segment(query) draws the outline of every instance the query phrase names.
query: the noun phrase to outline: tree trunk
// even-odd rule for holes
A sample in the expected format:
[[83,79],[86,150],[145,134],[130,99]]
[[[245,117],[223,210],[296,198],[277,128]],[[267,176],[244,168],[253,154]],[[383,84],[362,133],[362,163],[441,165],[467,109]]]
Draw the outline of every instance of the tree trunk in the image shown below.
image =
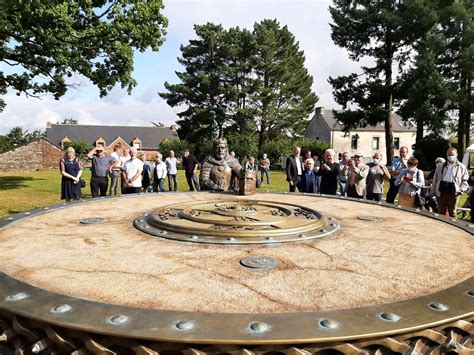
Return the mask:
[[417,126],[416,127],[416,139],[415,143],[417,144],[423,139],[424,133],[424,122],[422,118],[418,117],[418,118],[416,121]]
[[384,105],[387,113],[385,119],[385,129],[386,151],[387,164],[391,164],[394,156],[393,145],[392,118],[393,95],[392,80],[392,69],[393,53],[392,42],[390,38],[390,33],[387,33],[385,41],[386,60],[385,65],[385,86],[387,93],[386,101]]
[[466,140],[465,142],[466,134],[466,113],[468,113],[465,106],[465,102],[464,95],[466,91],[466,77],[464,71],[461,71],[460,86],[460,93],[458,97],[460,98],[459,103],[458,129],[457,132],[457,145],[458,155],[461,160],[463,157],[466,145]]

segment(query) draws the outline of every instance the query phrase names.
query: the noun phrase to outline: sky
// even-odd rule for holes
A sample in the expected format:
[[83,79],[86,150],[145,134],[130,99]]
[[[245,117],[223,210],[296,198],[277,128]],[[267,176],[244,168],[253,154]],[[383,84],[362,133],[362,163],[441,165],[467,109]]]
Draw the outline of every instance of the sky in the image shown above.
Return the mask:
[[[164,82],[177,83],[178,79],[175,72],[183,69],[176,60],[180,55],[180,45],[188,43],[195,35],[193,28],[194,24],[219,23],[226,28],[238,26],[251,29],[254,23],[269,18],[278,20],[282,26],[286,25],[294,35],[306,57],[305,65],[314,79],[313,90],[320,99],[316,105],[331,109],[340,107],[333,101],[332,90],[327,78],[360,71],[361,62],[357,63],[349,60],[347,52],[333,44],[330,35],[330,25],[331,19],[329,11],[331,0],[164,0],[165,8],[163,12],[169,21],[165,43],[158,52],[135,53],[135,67],[133,76],[139,83],[130,96],[119,87],[114,88],[107,97],[100,99],[98,91],[88,80],[82,77],[74,77],[72,81],[79,86],[71,90],[58,101],[47,95],[40,99],[17,96],[15,92],[9,92],[3,97],[8,105],[0,116],[0,134],[8,133],[14,126],[20,126],[29,131],[36,129],[44,130],[48,121],[55,123],[69,117],[77,119],[80,124],[150,126],[152,122],[161,122],[168,127],[178,119],[176,113],[182,110],[169,107],[165,101],[158,96],[158,92],[164,91]],[[8,70],[4,66],[0,65],[0,70]]]

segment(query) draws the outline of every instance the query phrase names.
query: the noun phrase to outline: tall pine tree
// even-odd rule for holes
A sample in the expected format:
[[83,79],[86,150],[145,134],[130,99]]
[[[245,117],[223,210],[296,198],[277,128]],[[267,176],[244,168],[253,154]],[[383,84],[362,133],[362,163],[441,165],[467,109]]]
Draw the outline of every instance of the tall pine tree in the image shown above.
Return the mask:
[[266,20],[255,24],[253,32],[236,27],[225,31],[220,25],[210,24],[194,27],[198,38],[181,47],[182,56],[179,60],[186,70],[177,74],[181,82],[177,84],[165,83],[166,92],[160,94],[171,107],[182,106],[186,109],[179,113],[180,136],[193,143],[211,136],[211,126],[212,120],[208,110],[215,111],[220,133],[225,133],[235,140],[254,147],[253,139],[257,139],[260,150],[266,140],[286,135],[298,135],[302,133],[307,123],[306,119],[314,109],[317,98],[311,89],[312,79],[304,65],[304,55],[294,37],[286,26],[282,28],[276,20]]
[[314,109],[317,99],[311,88],[313,80],[304,65],[305,57],[293,35],[286,26],[281,27],[276,20],[265,20],[260,23],[255,24],[253,33],[256,41],[257,51],[254,62],[255,84],[255,91],[252,97],[252,106],[255,110],[255,115],[259,139],[258,145],[260,149],[265,144],[266,140],[288,135],[295,136],[301,135],[308,123],[306,119]]
[[470,138],[470,128],[472,124],[471,115],[474,109],[474,103],[472,99],[472,74],[474,67],[474,3],[470,0],[449,0],[440,2],[439,14],[440,18],[438,29],[444,40],[445,47],[438,59],[439,68],[441,73],[452,89],[452,93],[450,102],[450,106],[458,115],[457,137],[459,154],[462,156],[466,146],[469,142]]
[[378,1],[359,0],[355,1],[343,0],[334,0],[334,5],[329,8],[333,20],[331,36],[336,45],[348,49],[351,59],[357,61],[364,57],[370,57],[374,59],[374,65],[370,67],[362,67],[363,73],[359,75],[355,73],[349,75],[328,79],[334,89],[335,100],[346,109],[352,105],[357,107],[337,114],[337,118],[349,129],[369,125],[375,125],[383,122],[385,127],[386,152],[387,160],[393,159],[392,111],[396,93],[396,86],[394,80],[394,67],[401,69],[409,58],[412,45],[435,23],[435,16],[430,1],[416,0],[397,1],[399,0]]

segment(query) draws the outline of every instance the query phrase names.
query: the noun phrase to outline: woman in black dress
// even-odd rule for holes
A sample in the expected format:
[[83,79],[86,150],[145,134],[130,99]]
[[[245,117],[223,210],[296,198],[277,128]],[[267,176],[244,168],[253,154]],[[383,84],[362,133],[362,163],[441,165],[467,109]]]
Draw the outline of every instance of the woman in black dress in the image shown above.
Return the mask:
[[61,188],[61,199],[65,199],[67,203],[72,200],[79,200],[81,196],[81,191],[80,180],[83,170],[82,164],[80,162],[75,156],[74,148],[70,147],[66,150],[64,158],[60,162],[60,171],[62,175]]

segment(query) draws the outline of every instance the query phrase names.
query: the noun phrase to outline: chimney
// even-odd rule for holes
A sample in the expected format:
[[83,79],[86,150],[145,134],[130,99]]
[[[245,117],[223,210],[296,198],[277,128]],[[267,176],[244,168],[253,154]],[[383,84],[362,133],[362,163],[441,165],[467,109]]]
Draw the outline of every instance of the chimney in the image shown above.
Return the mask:
[[171,130],[175,132],[177,131],[177,125],[176,124],[172,124],[170,127]]
[[323,115],[325,112],[325,108],[321,106],[322,107],[317,107],[316,110],[316,115]]
[[46,126],[46,128],[51,128],[52,126],[52,122],[51,121],[47,121]]

